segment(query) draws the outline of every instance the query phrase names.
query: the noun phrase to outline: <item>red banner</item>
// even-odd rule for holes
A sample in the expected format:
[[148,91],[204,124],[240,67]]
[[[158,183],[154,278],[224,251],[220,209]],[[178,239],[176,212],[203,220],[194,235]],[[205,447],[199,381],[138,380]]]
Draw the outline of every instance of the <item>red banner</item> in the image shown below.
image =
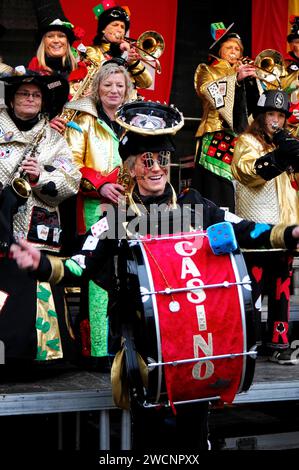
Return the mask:
[[253,58],[264,49],[273,49],[278,51],[285,57],[287,53],[288,16],[289,14],[288,8],[289,4],[289,0],[252,0],[252,54]]
[[[155,290],[164,292],[156,295],[157,308],[159,319],[163,362],[197,358],[234,353],[243,353],[244,343],[243,325],[237,285],[227,286],[223,283],[236,283],[236,278],[229,255],[216,256],[212,253],[207,238],[189,238],[158,240],[146,241],[144,245],[151,271]],[[165,365],[165,375],[168,397],[172,402],[219,396],[226,402],[232,402],[239,388],[243,367],[243,356],[213,360],[194,361],[186,364]],[[214,287],[189,291],[190,288],[222,283],[221,287]],[[174,288],[187,288],[184,292],[164,293],[169,287]]]
[[[129,32],[129,36],[137,39],[141,33],[148,30],[160,32],[165,40],[165,50],[160,59],[162,71],[160,75],[155,73],[153,69],[149,68],[150,72],[154,74],[154,89],[142,90],[141,93],[147,100],[158,100],[162,102],[169,102],[172,80],[174,60],[176,33],[177,0],[152,0],[148,2],[137,0],[124,0],[124,2],[115,2],[121,5],[128,6],[131,14],[131,26]],[[97,5],[102,2],[99,0],[84,0],[84,2],[75,2],[72,0],[59,0],[66,16],[74,25],[79,26],[85,29],[86,35],[83,42],[86,46],[91,45],[97,29],[97,20],[92,10]]]

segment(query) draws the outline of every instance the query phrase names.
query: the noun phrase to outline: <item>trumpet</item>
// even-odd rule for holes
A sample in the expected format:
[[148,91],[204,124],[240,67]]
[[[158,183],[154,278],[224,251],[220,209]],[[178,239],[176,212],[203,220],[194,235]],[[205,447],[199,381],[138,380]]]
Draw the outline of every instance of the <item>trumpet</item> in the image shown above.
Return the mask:
[[[156,70],[158,74],[161,74],[161,67],[160,63],[158,59],[163,53],[165,48],[165,42],[163,37],[161,34],[154,31],[145,31],[136,39],[125,36],[121,39],[130,43],[134,47],[140,51],[140,55],[144,58],[141,60]],[[153,65],[147,57],[149,57],[155,61],[155,65]]]

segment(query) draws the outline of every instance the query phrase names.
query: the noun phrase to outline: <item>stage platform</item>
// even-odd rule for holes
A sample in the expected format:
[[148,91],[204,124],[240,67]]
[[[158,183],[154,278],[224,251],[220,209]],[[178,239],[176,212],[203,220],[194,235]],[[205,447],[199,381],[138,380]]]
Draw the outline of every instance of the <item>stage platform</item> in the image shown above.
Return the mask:
[[[0,384],[0,416],[25,415],[74,412],[79,413],[85,411],[99,411],[99,450],[110,450],[110,414],[112,410],[116,410],[111,394],[110,377],[109,373],[103,373],[80,370],[73,366],[69,366],[41,372],[36,374],[24,381],[8,381]],[[283,366],[269,362],[264,358],[257,359],[254,381],[248,392],[237,395],[234,401],[235,405],[242,404],[294,400],[299,400],[299,383],[298,366]],[[120,450],[128,450],[131,446],[131,425],[129,412],[118,410],[120,433]]]

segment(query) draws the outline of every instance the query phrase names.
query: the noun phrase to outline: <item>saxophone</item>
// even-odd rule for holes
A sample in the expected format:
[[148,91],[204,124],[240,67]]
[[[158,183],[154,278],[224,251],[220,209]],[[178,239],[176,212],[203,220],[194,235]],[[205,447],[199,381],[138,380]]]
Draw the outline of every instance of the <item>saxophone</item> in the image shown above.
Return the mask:
[[87,74],[82,81],[79,87],[74,94],[71,99],[64,107],[59,117],[63,118],[67,123],[73,121],[79,110],[70,109],[66,106],[70,102],[75,101],[83,97],[84,97],[84,93],[88,90],[92,82],[95,75],[98,71],[100,67],[98,63],[92,60],[88,59],[90,63]]
[[21,166],[23,161],[29,156],[34,156],[38,145],[43,137],[45,133],[48,122],[48,118],[44,117],[45,121],[41,129],[36,134],[33,138],[31,142],[27,145],[19,161],[13,170],[12,175],[9,181],[6,186],[11,186],[15,193],[22,198],[28,199],[32,192],[31,187],[26,177],[26,172],[21,171]]
[[134,184],[134,182],[131,176],[128,168],[126,164],[124,162],[123,164],[119,170],[117,179],[117,183],[122,185],[124,188],[124,194],[126,199],[127,199]]

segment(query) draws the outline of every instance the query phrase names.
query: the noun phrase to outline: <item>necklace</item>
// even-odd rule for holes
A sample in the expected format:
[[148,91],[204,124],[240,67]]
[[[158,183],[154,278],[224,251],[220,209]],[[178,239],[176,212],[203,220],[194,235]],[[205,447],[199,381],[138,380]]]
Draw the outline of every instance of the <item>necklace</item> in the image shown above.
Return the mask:
[[[138,201],[144,209],[147,214],[150,214],[149,210],[147,208],[138,194],[134,191],[132,194]],[[136,204],[133,197],[132,198],[132,204],[134,205],[134,209],[137,214],[140,215],[141,215],[141,213]]]
[[[173,295],[171,292],[172,287],[170,285],[166,277],[159,264],[152,253],[150,249],[146,243],[144,243],[144,247],[148,254],[150,256],[159,272],[166,286],[165,293],[170,295],[171,297],[171,301],[169,304],[169,310],[172,312],[177,312],[180,310],[180,306],[179,302],[175,300]],[[133,190],[132,196],[134,196],[138,201],[144,209],[149,216],[151,214],[150,213],[148,209],[143,202],[139,195],[134,191]],[[133,197],[131,197],[131,203],[134,207],[134,211],[139,215],[141,215],[141,213],[135,202]]]
[[170,295],[171,299],[171,301],[169,304],[169,310],[174,313],[179,311],[180,310],[180,306],[179,302],[175,300],[173,295],[171,292],[172,287],[170,285],[165,275],[157,261],[146,243],[144,243],[144,247],[147,252],[150,256],[159,272],[163,279],[166,286],[165,293]]

